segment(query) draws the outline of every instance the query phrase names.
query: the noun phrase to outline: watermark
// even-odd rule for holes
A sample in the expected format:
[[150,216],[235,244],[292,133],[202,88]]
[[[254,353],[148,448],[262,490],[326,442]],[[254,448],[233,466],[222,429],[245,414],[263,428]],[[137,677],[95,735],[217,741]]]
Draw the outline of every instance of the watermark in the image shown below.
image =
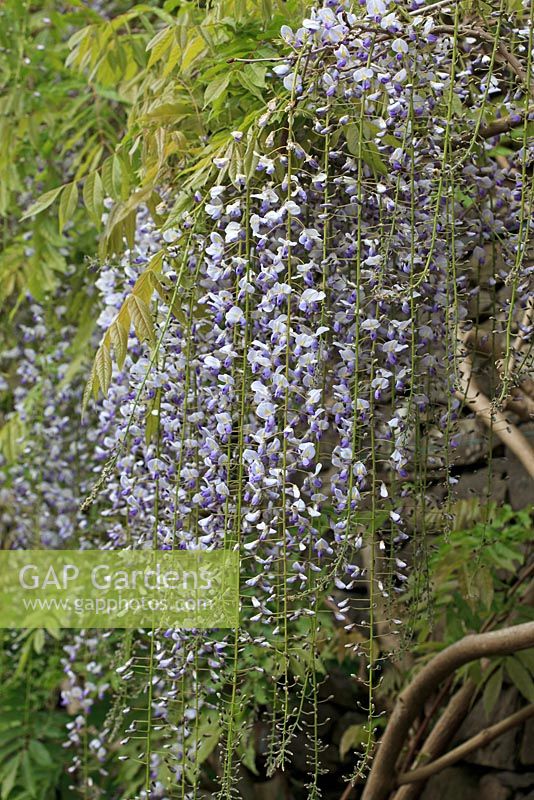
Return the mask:
[[239,611],[239,558],[237,553],[224,550],[212,551],[40,551],[0,551],[0,628],[29,628],[52,627],[75,628],[227,628],[237,626]]

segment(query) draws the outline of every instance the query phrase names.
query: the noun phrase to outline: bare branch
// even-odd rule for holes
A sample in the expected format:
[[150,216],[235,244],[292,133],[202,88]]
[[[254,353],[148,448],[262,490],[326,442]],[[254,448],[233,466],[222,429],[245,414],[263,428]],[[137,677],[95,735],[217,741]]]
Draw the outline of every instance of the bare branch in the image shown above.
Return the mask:
[[[466,715],[476,688],[472,681],[468,680],[454,695],[433,728],[421,749],[421,754],[430,759],[435,759],[442,753],[449,743],[463,721]],[[393,800],[415,800],[423,788],[421,780],[401,786],[395,794]]]
[[[467,714],[477,687],[473,680],[468,679],[453,696],[434,726],[420,750],[420,758],[423,754],[427,759],[435,759],[441,755],[452,739]],[[400,786],[394,796],[392,800],[416,800],[424,787],[424,781],[419,781]],[[525,582],[530,580],[534,572],[534,563],[530,563],[523,568],[514,583],[506,592],[506,596],[509,600]],[[489,630],[500,620],[498,615],[492,614],[483,625],[481,632]],[[524,598],[519,602],[526,602]],[[527,598],[526,603],[531,601]]]
[[523,624],[481,634],[469,635],[446,648],[423,667],[406,689],[400,694],[380,744],[362,795],[362,800],[386,800],[395,783],[395,767],[399,754],[406,742],[412,723],[428,698],[442,681],[460,667],[479,658],[515,652],[534,646],[534,621]]
[[487,744],[503,734],[510,729],[519,725],[534,716],[534,703],[483,730],[446,754],[431,763],[401,775],[397,780],[400,785],[418,781],[426,780],[443,769],[454,764],[473,751]]
[[534,112],[534,106],[530,105],[526,110],[519,111],[515,114],[509,115],[496,120],[486,126],[482,126],[479,131],[479,137],[487,139],[506,133],[523,125],[526,117],[530,117]]
[[[512,53],[507,48],[501,39],[498,46],[500,54],[504,60],[520,81],[528,90],[530,95],[534,97],[534,86],[530,85],[528,76],[518,58]],[[458,33],[459,36],[469,36],[486,42],[493,45],[495,36],[492,33],[478,27],[459,26]],[[448,33],[453,37],[456,33],[454,25],[438,25],[433,27],[432,34],[443,33]]]
[[[509,132],[524,125],[526,117],[529,119],[534,118],[534,105],[530,105],[527,109],[519,110],[515,113],[495,120],[487,125],[479,127],[477,137],[483,139],[490,139]],[[470,144],[473,134],[460,135],[453,143],[453,149],[457,150]]]
[[505,405],[508,410],[518,415],[522,421],[528,421],[534,418],[534,400],[521,389],[521,387],[513,387],[511,390],[511,395],[505,401]]
[[477,416],[487,425],[516,456],[521,462],[530,476],[534,480],[534,451],[527,440],[516,427],[506,417],[499,409],[494,408],[491,402],[480,389],[473,375],[471,357],[465,352],[460,354],[460,361],[458,371],[459,384],[456,395],[474,411]]
[[502,40],[499,43],[499,52],[515,74],[523,85],[528,88],[530,95],[534,97],[534,87],[530,85],[528,76],[523,69],[521,63],[514,54],[510,53]]
[[524,344],[530,333],[534,318],[534,295],[530,295],[527,301],[523,316],[518,325],[518,331],[513,343],[512,351],[513,350],[514,357],[519,355],[522,349]]

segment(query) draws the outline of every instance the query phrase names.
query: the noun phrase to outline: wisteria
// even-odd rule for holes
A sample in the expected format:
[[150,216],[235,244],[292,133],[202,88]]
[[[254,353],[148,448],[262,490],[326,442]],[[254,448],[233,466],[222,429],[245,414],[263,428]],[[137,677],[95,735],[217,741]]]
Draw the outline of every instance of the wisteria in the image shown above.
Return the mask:
[[[288,53],[270,71],[272,101],[254,126],[231,135],[228,154],[214,160],[211,184],[162,232],[144,215],[138,220],[136,245],[120,260],[102,265],[96,282],[100,311],[96,340],[105,335],[158,253],[158,296],[149,301],[153,330],[130,329],[124,363],[114,364],[107,396],[89,400],[82,427],[73,424],[65,409],[81,403],[82,388],[62,381],[68,365],[68,340],[43,353],[39,345],[45,334],[40,307],[35,303],[19,349],[1,357],[16,362],[19,380],[14,407],[23,423],[31,405],[40,409],[24,448],[26,466],[11,465],[1,491],[3,520],[13,546],[153,549],[238,549],[242,566],[242,613],[239,627],[233,631],[157,630],[136,633],[117,647],[112,687],[99,664],[114,647],[115,637],[74,636],[65,648],[63,704],[73,712],[66,743],[73,750],[73,776],[83,774],[83,758],[103,767],[114,743],[143,739],[141,762],[147,767],[139,797],[171,798],[170,780],[193,798],[204,760],[215,751],[220,797],[232,795],[257,719],[267,724],[266,771],[270,776],[290,761],[293,740],[302,725],[308,733],[309,797],[320,794],[322,768],[316,735],[321,668],[318,642],[334,624],[322,607],[322,593],[335,592],[335,611],[348,633],[360,632],[349,648],[366,663],[366,743],[357,770],[364,775],[375,728],[375,668],[384,656],[377,643],[378,631],[395,629],[388,610],[421,555],[418,500],[431,482],[441,482],[445,504],[455,491],[454,452],[462,404],[459,363],[484,301],[491,310],[494,334],[505,336],[505,365],[532,293],[531,268],[524,256],[533,225],[530,179],[534,146],[526,131],[532,123],[532,23],[512,31],[502,13],[498,23],[524,56],[526,70],[511,84],[496,58],[497,47],[461,24],[457,4],[446,26],[419,2],[400,4],[371,0],[355,6],[332,0],[312,10],[299,29],[281,28]],[[112,710],[98,734],[86,727],[92,704],[106,693],[114,696]],[[504,157],[488,126],[506,119],[517,146]],[[500,94],[500,119],[490,124],[484,117],[486,99]],[[493,395],[502,402],[514,379],[505,369]],[[132,696],[142,698],[143,711],[130,710]],[[203,739],[215,731],[210,751],[202,751]]]

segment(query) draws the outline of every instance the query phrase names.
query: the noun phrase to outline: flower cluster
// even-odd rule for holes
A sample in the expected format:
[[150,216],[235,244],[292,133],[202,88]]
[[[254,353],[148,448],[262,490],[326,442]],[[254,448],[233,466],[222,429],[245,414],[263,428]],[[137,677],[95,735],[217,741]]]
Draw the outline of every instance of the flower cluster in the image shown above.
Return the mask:
[[[6,427],[12,440],[10,458],[4,462],[0,477],[0,519],[7,546],[15,548],[60,548],[76,539],[87,523],[77,518],[80,494],[89,490],[91,483],[90,465],[92,461],[92,451],[84,433],[72,425],[72,412],[81,403],[81,386],[69,378],[69,343],[75,332],[75,327],[65,321],[60,334],[52,335],[50,321],[45,319],[43,307],[32,302],[28,310],[28,318],[21,324],[18,344],[2,353],[2,389],[10,398],[11,409],[6,420]],[[64,320],[67,305],[58,303],[54,311],[57,320]]]
[[[173,228],[159,236],[144,218],[139,228],[137,249],[119,265],[104,267],[97,282],[103,304],[99,325],[106,330],[155,251],[165,249],[161,279],[168,292],[153,307],[157,352],[131,333],[125,364],[114,368],[110,391],[97,407],[84,452],[79,491],[113,459],[113,470],[93,508],[90,527],[74,512],[71,477],[74,437],[67,418],[53,425],[60,452],[45,480],[35,475],[13,477],[10,490],[22,498],[47,485],[46,546],[55,546],[76,531],[84,546],[180,549],[238,548],[243,564],[243,624],[237,632],[199,636],[198,630],[155,633],[149,721],[173,734],[165,759],[176,775],[191,777],[204,716],[218,708],[225,725],[220,742],[228,755],[222,782],[231,780],[233,753],[245,734],[235,734],[235,721],[246,683],[232,654],[257,654],[258,669],[269,674],[274,707],[289,709],[291,655],[308,652],[305,680],[293,690],[309,694],[315,665],[320,593],[334,584],[347,598],[372,580],[382,597],[402,589],[407,569],[399,551],[413,529],[408,510],[427,488],[429,464],[447,488],[450,482],[452,430],[460,411],[455,371],[458,330],[490,309],[503,331],[531,292],[522,256],[533,221],[525,186],[534,151],[525,134],[503,159],[490,132],[479,141],[488,97],[501,93],[501,115],[528,124],[524,94],[503,71],[494,73],[478,42],[455,22],[442,26],[420,2],[400,9],[384,0],[369,0],[358,9],[330,0],[310,13],[299,30],[281,29],[289,55],[272,69],[275,99],[253,130],[253,153],[243,131],[232,134],[238,169],[223,157],[216,159],[217,179]],[[92,703],[102,689],[78,657],[81,640],[66,655],[66,702]],[[273,712],[272,767],[282,761],[294,728]],[[147,659],[147,643],[141,637],[118,670],[121,677],[147,688],[134,665]],[[26,544],[31,524],[45,525],[19,513],[12,521],[16,543]],[[20,367],[33,385],[38,374],[26,347]],[[109,727],[94,741],[96,759],[104,758]],[[151,780],[157,781],[162,756],[149,752]],[[274,128],[276,102],[286,115],[282,135]],[[127,735],[142,732],[147,720],[130,719]],[[84,717],[75,718],[69,736],[76,746]],[[431,432],[443,445],[427,459]],[[234,687],[231,711],[225,712],[228,684]],[[528,46],[530,28],[514,32]],[[371,546],[367,561],[361,552],[364,541]],[[163,785],[150,797],[166,797]],[[363,621],[365,637],[375,632]]]

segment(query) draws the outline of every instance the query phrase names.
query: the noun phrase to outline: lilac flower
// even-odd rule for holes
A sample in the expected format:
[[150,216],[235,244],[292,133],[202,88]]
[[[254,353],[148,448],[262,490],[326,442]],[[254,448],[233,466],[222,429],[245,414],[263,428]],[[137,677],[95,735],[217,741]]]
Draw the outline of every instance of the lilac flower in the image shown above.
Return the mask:
[[293,72],[291,72],[284,77],[283,82],[284,87],[290,92],[294,92],[296,95],[300,95],[302,92],[302,80],[301,76]]
[[307,251],[311,251],[315,243],[319,243],[322,241],[320,235],[318,231],[312,228],[307,228],[302,230],[299,236],[299,243],[303,245]]
[[243,313],[242,309],[237,306],[232,306],[232,308],[227,311],[225,317],[227,322],[231,325],[239,324],[245,321],[244,313]]

